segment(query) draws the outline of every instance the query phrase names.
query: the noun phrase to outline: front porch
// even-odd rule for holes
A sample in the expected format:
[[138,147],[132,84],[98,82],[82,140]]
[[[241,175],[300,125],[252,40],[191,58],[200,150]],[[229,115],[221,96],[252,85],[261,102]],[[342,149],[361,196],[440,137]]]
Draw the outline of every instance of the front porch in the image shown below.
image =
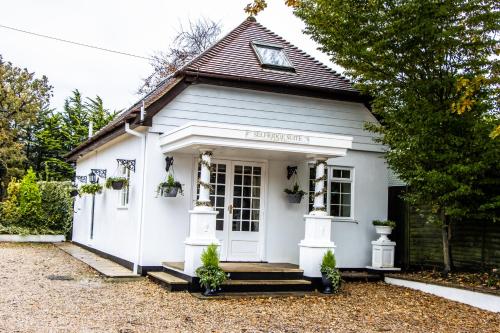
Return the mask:
[[[210,243],[219,246],[221,261],[230,261],[234,263],[224,263],[225,270],[230,274],[260,275],[260,279],[252,277],[251,285],[255,285],[257,280],[271,280],[270,275],[277,274],[276,270],[282,270],[285,284],[290,284],[289,274],[299,275],[300,284],[301,288],[313,288],[310,280],[321,277],[319,269],[323,254],[329,249],[334,250],[335,246],[331,236],[332,217],[327,214],[325,203],[326,160],[345,156],[352,143],[352,137],[310,132],[290,131],[223,124],[192,123],[160,136],[159,142],[162,153],[166,156],[173,154],[190,155],[198,162],[193,189],[195,206],[189,210],[189,230],[184,242],[184,264],[168,263],[165,268],[175,275],[182,275],[187,279],[195,279],[195,269],[201,265],[200,258],[202,252]],[[308,179],[310,163],[315,171],[313,191],[314,201],[312,210],[306,209],[307,197],[300,208],[283,205],[284,196],[283,189],[290,186],[291,178],[285,178],[288,165],[300,165],[302,188],[309,189],[304,183]],[[284,264],[263,264],[268,260],[272,262],[291,261],[300,265]],[[277,206],[284,210],[278,214]],[[233,262],[245,262],[244,266]],[[294,253],[293,257],[285,252]]]

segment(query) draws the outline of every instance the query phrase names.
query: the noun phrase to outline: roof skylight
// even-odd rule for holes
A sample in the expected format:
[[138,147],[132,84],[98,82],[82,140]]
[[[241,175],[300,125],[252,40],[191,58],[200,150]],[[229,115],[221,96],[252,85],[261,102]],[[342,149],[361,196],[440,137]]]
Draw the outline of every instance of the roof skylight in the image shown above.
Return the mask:
[[261,63],[262,67],[264,67],[281,70],[294,71],[294,69],[291,63],[285,53],[282,47],[275,45],[268,44],[256,42],[253,42],[252,45]]

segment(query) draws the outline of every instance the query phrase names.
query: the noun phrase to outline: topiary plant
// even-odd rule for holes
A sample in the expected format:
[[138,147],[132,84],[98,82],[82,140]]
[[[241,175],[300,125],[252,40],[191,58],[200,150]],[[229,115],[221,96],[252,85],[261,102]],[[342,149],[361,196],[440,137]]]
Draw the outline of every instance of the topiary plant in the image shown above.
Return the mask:
[[209,296],[214,295],[220,287],[220,286],[227,278],[226,274],[219,266],[219,258],[217,250],[217,246],[215,244],[211,244],[202,252],[201,257],[202,266],[196,269],[195,273],[200,280],[200,285],[205,288],[204,295]]
[[333,252],[329,249],[324,255],[322,261],[320,270],[323,276],[322,280],[324,288],[323,293],[329,294],[338,292],[340,288],[341,282],[341,275],[340,271],[336,267],[336,260]]
[[326,273],[326,272],[328,268],[335,268],[336,266],[336,261],[335,257],[333,253],[329,248],[326,253],[324,255],[322,260],[321,269],[320,268],[321,273]]

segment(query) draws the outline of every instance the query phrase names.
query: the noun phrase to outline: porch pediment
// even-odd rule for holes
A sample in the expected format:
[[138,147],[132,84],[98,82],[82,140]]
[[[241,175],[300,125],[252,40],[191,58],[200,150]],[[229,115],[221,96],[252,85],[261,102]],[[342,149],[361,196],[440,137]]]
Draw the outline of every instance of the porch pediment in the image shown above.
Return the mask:
[[234,154],[234,150],[245,150],[244,154],[258,154],[264,157],[282,155],[289,157],[299,156],[312,157],[318,156],[325,157],[345,156],[348,149],[352,147],[352,137],[346,136],[304,131],[288,130],[272,128],[203,122],[191,122],[161,136],[159,141],[162,152],[166,154],[175,152],[184,153],[198,153],[200,149],[211,149],[223,154]]

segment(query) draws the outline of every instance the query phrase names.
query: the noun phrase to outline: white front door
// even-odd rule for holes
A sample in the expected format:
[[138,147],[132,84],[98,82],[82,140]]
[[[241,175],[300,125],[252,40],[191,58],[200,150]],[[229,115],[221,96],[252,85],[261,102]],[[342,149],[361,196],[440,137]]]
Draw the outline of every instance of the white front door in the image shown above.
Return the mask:
[[210,182],[213,188],[210,195],[212,204],[218,213],[216,217],[216,236],[222,242],[220,256],[222,261],[262,261],[262,241],[263,208],[265,170],[265,163],[222,160],[214,159]]

